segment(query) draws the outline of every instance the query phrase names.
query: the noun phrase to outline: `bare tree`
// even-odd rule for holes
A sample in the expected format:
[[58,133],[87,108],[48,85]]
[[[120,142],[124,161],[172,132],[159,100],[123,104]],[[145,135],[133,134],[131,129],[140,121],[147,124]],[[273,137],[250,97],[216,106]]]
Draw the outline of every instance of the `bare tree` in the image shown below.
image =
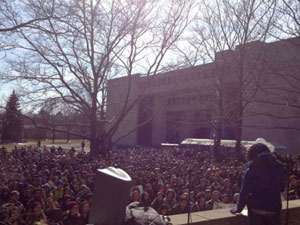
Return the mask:
[[300,77],[299,79],[300,68],[299,64],[300,58],[300,38],[291,38],[286,40],[282,40],[273,45],[273,54],[272,58],[273,62],[271,71],[268,75],[268,81],[262,86],[261,92],[264,93],[264,97],[258,99],[258,103],[268,106],[265,110],[261,108],[257,110],[258,114],[272,118],[276,123],[261,128],[264,129],[280,129],[300,131],[299,123],[298,123],[300,116]]
[[215,71],[210,73],[210,78],[212,82],[211,87],[214,93],[213,98],[215,102],[215,115],[216,147],[217,153],[222,135],[222,129],[225,121],[233,123],[236,130],[236,145],[235,150],[237,155],[240,156],[240,147],[242,135],[243,120],[246,115],[247,108],[253,102],[261,84],[264,82],[264,75],[268,69],[268,54],[264,46],[264,42],[268,37],[268,33],[274,24],[275,16],[276,1],[239,0],[239,1],[224,0],[218,1],[207,1],[203,0],[201,3],[198,18],[192,31],[194,34],[190,44],[191,48],[197,50],[192,55],[186,54],[183,56],[190,62],[196,63],[206,61],[214,63]]
[[[126,0],[96,0],[92,1],[84,0],[71,1],[63,0],[56,0],[52,17],[38,22],[39,26],[44,28],[39,30],[23,29],[16,31],[19,39],[17,46],[19,50],[13,53],[19,58],[12,61],[13,56],[10,57],[10,62],[13,66],[14,73],[7,75],[6,80],[19,80],[27,100],[31,107],[38,107],[48,101],[56,100],[58,107],[66,105],[84,115],[88,123],[79,125],[89,128],[89,132],[80,136],[91,140],[91,154],[97,154],[99,150],[98,145],[102,146],[103,151],[111,146],[111,138],[122,120],[138,101],[142,94],[136,99],[128,101],[132,91],[131,85],[133,74],[137,72],[142,72],[149,76],[157,73],[168,50],[178,39],[188,24],[192,1],[182,1],[168,0],[169,5],[164,1]],[[128,77],[126,84],[126,90],[124,94],[126,100],[121,106],[120,114],[108,121],[106,117],[108,80],[124,74]],[[40,11],[40,7],[34,10]]]
[[46,20],[52,17],[52,13],[54,9],[55,0],[46,1],[36,0],[35,1],[31,0],[0,0],[0,32],[11,32],[24,27],[38,28],[38,21]]
[[[5,50],[9,50],[13,49],[15,44],[14,40],[14,32],[20,29],[36,29],[34,30],[44,29],[40,25],[41,21],[50,19],[53,15],[55,0],[44,1],[40,0],[0,0],[0,50],[1,54],[0,57],[5,56]],[[1,67],[4,68],[4,62]]]
[[272,83],[268,82],[263,88],[265,98],[259,98],[259,102],[263,104],[269,105],[269,107],[276,107],[280,109],[280,115],[274,110],[264,111],[260,110],[259,114],[270,117],[277,120],[277,124],[272,126],[262,127],[262,129],[275,129],[300,130],[295,121],[299,118],[300,100],[300,80],[298,75],[300,71],[299,61],[300,59],[300,13],[300,1],[279,0],[277,4],[276,9],[276,15],[277,19],[273,29],[269,32],[275,39],[279,40],[277,44],[273,46],[272,58],[273,62],[271,72],[268,79],[271,81],[277,81]]
[[298,0],[279,0],[276,8],[277,12],[277,15],[279,19],[277,23],[275,25],[277,29],[277,32],[272,34],[277,38],[281,38],[286,36],[291,37],[299,37],[300,35],[300,1]]

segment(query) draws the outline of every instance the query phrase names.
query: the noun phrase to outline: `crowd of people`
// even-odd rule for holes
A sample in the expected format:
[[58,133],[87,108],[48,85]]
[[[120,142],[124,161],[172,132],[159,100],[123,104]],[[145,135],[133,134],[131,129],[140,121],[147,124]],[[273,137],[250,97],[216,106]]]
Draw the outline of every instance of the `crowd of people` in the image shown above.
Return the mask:
[[[0,214],[0,224],[7,225],[59,224],[66,225],[83,225],[88,223],[89,210],[91,206],[92,193],[95,175],[97,169],[111,166],[123,169],[132,177],[133,184],[127,204],[137,202],[146,207],[152,206],[160,215],[170,215],[229,207],[237,203],[244,173],[247,163],[238,161],[233,158],[233,153],[228,150],[222,162],[215,162],[209,151],[194,151],[190,149],[171,149],[137,148],[115,149],[109,153],[109,157],[93,157],[84,152],[66,151],[61,148],[42,149],[31,147],[15,147],[10,153],[3,147],[0,153],[0,203],[1,207]],[[288,191],[290,199],[297,199],[300,195],[300,158],[290,158],[291,163],[290,184]]]

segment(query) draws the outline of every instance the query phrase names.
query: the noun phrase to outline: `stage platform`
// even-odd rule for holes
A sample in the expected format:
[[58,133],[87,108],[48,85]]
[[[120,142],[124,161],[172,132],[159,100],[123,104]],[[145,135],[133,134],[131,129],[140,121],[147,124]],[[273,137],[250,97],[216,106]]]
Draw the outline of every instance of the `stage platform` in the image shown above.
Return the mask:
[[[215,210],[200,212],[191,213],[191,219],[192,219],[190,224],[195,225],[247,225],[247,217],[234,215],[229,212],[229,209],[218,209],[220,210]],[[289,221],[288,225],[300,225],[300,200],[293,200],[289,202]],[[180,214],[178,215],[170,216],[172,225],[187,225],[187,214]],[[282,221],[282,225],[285,225],[286,215],[286,202],[283,202]]]

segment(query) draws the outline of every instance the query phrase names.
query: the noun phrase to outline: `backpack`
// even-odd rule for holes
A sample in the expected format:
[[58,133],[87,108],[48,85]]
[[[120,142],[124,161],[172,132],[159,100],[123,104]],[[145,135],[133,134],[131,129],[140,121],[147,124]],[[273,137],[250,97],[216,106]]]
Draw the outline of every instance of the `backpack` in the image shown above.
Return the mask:
[[125,217],[125,221],[124,225],[170,225],[169,221],[171,220],[167,217],[160,215],[151,207],[145,207],[138,205],[134,205],[132,206],[127,206],[126,209]]

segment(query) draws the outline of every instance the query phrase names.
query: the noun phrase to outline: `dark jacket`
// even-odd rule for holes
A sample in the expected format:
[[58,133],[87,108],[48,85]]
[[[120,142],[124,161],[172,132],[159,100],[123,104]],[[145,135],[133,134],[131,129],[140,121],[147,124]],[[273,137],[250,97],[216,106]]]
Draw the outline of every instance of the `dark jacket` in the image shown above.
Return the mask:
[[282,206],[281,201],[281,197],[280,193],[284,191],[285,184],[284,181],[284,173],[282,165],[278,162],[272,154],[264,152],[255,157],[253,161],[250,165],[245,174],[240,192],[240,197],[236,212],[241,212],[246,204],[249,210],[253,209],[269,211],[277,213],[280,213]]
[[78,216],[74,216],[69,214],[67,218],[64,220],[63,221],[63,225],[84,225],[84,221]]
[[170,215],[184,214],[189,212],[189,209],[187,205],[185,208],[183,208],[181,207],[179,203],[175,205],[170,211]]

